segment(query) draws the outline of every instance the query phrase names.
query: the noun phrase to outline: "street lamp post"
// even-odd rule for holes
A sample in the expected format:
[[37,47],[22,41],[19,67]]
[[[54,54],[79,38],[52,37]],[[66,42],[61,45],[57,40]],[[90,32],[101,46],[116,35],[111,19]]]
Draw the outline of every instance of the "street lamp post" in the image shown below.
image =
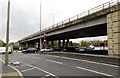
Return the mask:
[[8,65],[9,63],[8,56],[8,52],[9,40],[9,24],[10,12],[10,0],[8,0],[8,8],[7,19],[7,23],[6,36],[6,48],[5,61],[5,65]]
[[40,51],[38,52],[43,53],[41,52],[42,46],[41,35],[41,1],[40,3],[40,44],[39,49]]

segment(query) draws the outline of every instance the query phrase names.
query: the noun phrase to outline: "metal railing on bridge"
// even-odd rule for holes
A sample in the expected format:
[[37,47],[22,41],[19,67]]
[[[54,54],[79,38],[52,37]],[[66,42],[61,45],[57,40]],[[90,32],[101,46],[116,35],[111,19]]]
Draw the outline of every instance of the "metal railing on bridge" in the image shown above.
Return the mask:
[[[58,23],[44,29],[43,28],[41,32],[47,32],[45,31],[53,29],[57,27],[62,28],[63,25],[64,27],[64,23],[65,24],[70,22],[81,18],[92,14],[98,12],[102,10],[104,10],[113,6],[120,3],[120,0],[114,0],[107,2],[103,4],[93,8],[87,11],[81,13],[72,17]],[[37,32],[33,34],[26,37],[21,40],[23,40],[27,38],[30,38],[34,36],[39,35],[39,32]],[[61,27],[59,27],[60,25]]]
[[89,10],[74,16],[65,20],[53,25],[42,30],[42,32],[44,32],[50,29],[54,29],[55,27],[71,22],[69,21],[73,21],[80,18],[87,16],[99,11],[103,10],[107,8],[109,8],[117,4],[118,3],[120,3],[120,0],[115,1],[117,0],[114,0],[107,2],[103,4],[93,8]]

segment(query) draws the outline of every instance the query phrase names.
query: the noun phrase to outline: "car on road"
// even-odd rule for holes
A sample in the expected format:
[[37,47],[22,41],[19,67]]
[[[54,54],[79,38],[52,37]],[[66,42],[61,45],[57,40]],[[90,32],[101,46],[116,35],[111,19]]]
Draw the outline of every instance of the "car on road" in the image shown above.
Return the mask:
[[53,52],[53,49],[51,48],[44,48],[46,49],[41,49],[41,52]]
[[[0,47],[0,54],[5,54],[6,52],[6,47]],[[8,53],[11,54],[12,52],[12,50],[9,46],[8,48]]]
[[86,51],[92,51],[96,48],[92,45],[91,45],[87,47],[83,50]]
[[79,48],[77,47],[65,47],[63,50],[63,52],[79,52]]
[[24,50],[23,49],[22,53],[37,53],[38,52],[37,48],[28,48]]

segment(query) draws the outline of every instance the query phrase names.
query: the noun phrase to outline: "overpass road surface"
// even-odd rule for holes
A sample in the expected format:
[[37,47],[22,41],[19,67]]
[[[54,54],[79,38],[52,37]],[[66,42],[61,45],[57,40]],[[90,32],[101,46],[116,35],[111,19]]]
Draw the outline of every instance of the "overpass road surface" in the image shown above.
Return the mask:
[[[20,64],[18,65],[11,65],[14,67],[19,71],[21,72],[24,78],[120,78],[118,72],[118,66],[114,65],[103,64],[97,63],[88,62],[84,60],[85,61],[81,60],[75,60],[64,58],[59,57],[51,55],[39,54],[24,54],[20,52],[21,53],[14,53],[9,55],[9,62],[20,62]],[[5,59],[4,55],[2,55],[1,59],[3,60]]]

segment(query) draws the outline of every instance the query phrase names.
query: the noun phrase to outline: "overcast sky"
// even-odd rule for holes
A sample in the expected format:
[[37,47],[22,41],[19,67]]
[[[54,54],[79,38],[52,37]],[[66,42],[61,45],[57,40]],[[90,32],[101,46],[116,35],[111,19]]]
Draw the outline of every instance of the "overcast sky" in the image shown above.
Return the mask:
[[[10,28],[10,42],[13,41],[18,41],[20,39],[38,31],[39,31],[40,21],[39,23],[40,15],[40,0],[11,0],[11,5]],[[51,26],[53,23],[53,16],[54,18],[54,23],[57,23],[75,15],[80,14],[80,13],[88,10],[106,2],[111,1],[109,0],[41,0],[42,8],[41,14],[42,12],[42,29]],[[0,0],[0,40],[1,38],[4,42],[6,38],[6,25],[7,7],[7,1],[9,0]],[[107,37],[102,37],[105,38]],[[95,39],[94,37],[93,39]]]

